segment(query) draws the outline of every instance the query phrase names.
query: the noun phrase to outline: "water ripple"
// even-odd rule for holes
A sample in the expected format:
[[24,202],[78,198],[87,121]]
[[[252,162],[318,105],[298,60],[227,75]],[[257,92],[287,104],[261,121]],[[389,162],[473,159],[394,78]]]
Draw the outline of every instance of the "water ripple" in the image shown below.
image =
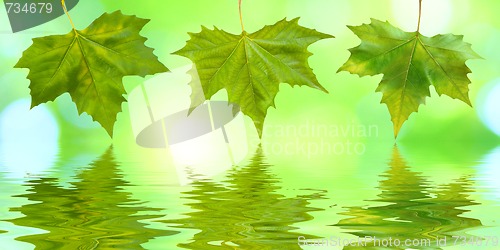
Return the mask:
[[[370,237],[375,237],[382,240],[391,238],[403,242],[408,239],[429,240],[434,244],[437,240],[446,237],[451,238],[455,236],[470,236],[465,231],[482,226],[481,220],[465,217],[464,213],[469,211],[465,207],[472,206],[480,204],[470,199],[470,194],[474,192],[472,178],[468,176],[463,176],[446,185],[432,187],[421,173],[412,171],[400,154],[397,148],[394,148],[392,159],[386,172],[380,176],[384,178],[379,184],[379,198],[369,201],[386,203],[386,205],[380,205],[369,207],[349,207],[347,211],[341,214],[350,216],[350,218],[343,219],[334,225],[346,230],[352,234],[361,238]],[[414,248],[422,248],[415,245]]]
[[[147,228],[148,224],[141,221],[159,218],[164,215],[156,215],[161,210],[145,206],[141,201],[130,198],[131,194],[122,190],[130,183],[123,180],[113,155],[113,149],[111,148],[90,166],[90,168],[83,171],[75,177],[81,181],[72,183],[73,187],[69,189],[58,186],[58,178],[42,178],[29,181],[26,185],[29,186],[28,193],[15,197],[24,197],[35,203],[25,205],[10,209],[26,215],[24,217],[8,220],[18,226],[37,228],[47,231],[46,233],[18,237],[16,240],[33,244],[38,249],[91,249],[100,248],[143,249],[141,245],[156,237],[172,235],[178,233],[174,231]],[[145,212],[156,213],[155,215],[143,215]]]
[[303,195],[289,198],[277,193],[280,188],[278,178],[269,172],[270,165],[266,163],[260,147],[252,159],[249,165],[230,171],[227,175],[227,180],[218,184],[210,180],[199,180],[194,182],[192,191],[184,192],[185,199],[190,200],[186,204],[196,211],[186,214],[188,218],[164,221],[164,222],[177,228],[184,228],[201,230],[194,236],[191,242],[177,244],[180,247],[190,249],[217,249],[221,248],[256,249],[300,249],[297,243],[297,236],[305,236],[309,238],[318,238],[315,236],[293,231],[299,228],[292,225],[296,223],[313,220],[313,216],[308,213],[321,210],[310,206],[309,201],[323,198],[325,192],[321,191],[308,195]]

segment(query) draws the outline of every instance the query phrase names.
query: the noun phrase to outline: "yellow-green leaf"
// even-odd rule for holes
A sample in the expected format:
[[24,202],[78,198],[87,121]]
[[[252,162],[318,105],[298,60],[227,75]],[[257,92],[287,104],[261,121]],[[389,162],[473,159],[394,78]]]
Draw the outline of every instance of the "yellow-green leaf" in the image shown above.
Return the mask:
[[122,96],[126,93],[122,81],[123,76],[134,75],[143,76],[169,71],[153,53],[153,49],[144,45],[146,38],[138,34],[149,20],[123,14],[118,11],[110,14],[105,13],[84,30],[73,30],[65,35],[54,35],[33,39],[33,44],[24,52],[22,57],[14,67],[19,68],[28,68],[32,101],[32,107],[54,100],[59,96],[68,92],[75,103],[80,114],[85,112],[102,125],[111,137],[117,114],[121,111],[121,103],[127,100]]
[[[257,32],[250,34],[243,32],[239,35],[234,35],[217,28],[210,30],[204,27],[200,33],[190,33],[191,38],[183,49],[174,53],[189,58],[194,62],[196,72],[199,77],[205,99],[210,99],[214,94],[223,89],[227,90],[229,101],[238,105],[243,113],[249,116],[253,120],[259,134],[261,137],[264,121],[269,107],[274,106],[274,100],[279,90],[279,83],[287,83],[291,85],[307,86],[327,92],[318,82],[307,60],[312,54],[307,50],[308,46],[322,39],[332,38],[333,36],[299,26],[298,18],[290,21],[282,20],[273,25],[265,27]],[[201,104],[200,91],[193,88],[192,103],[193,108]]]
[[349,27],[361,40],[361,44],[354,48],[350,49],[351,55],[347,62],[338,71],[346,71],[361,76],[383,74],[383,78],[376,91],[383,93],[382,103],[387,105],[391,115],[394,126],[394,133],[396,137],[403,124],[413,112],[417,112],[420,105],[425,103],[425,98],[430,96],[429,86],[433,85],[439,95],[444,94],[471,105],[468,93],[470,81],[466,75],[472,71],[464,64],[467,60],[481,58],[471,48],[470,44],[463,42],[463,36],[449,34],[426,37],[417,32],[405,32],[393,26],[387,22],[372,19],[371,24],[364,24],[360,26]]

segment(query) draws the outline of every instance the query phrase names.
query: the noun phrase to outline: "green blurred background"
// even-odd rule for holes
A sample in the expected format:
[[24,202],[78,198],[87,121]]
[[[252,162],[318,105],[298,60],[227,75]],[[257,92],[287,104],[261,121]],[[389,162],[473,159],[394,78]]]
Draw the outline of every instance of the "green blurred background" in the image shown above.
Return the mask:
[[[310,88],[292,88],[286,84],[281,85],[281,90],[276,99],[276,109],[271,108],[267,117],[262,145],[270,162],[284,167],[297,166],[284,172],[285,175],[296,176],[307,174],[306,166],[315,165],[330,170],[332,162],[346,166],[386,161],[394,142],[392,125],[386,105],[380,104],[381,94],[374,92],[382,76],[360,78],[345,72],[336,74],[337,69],[349,58],[348,49],[359,44],[359,40],[346,26],[371,22],[370,18],[385,20],[408,31],[415,31],[418,12],[418,0],[347,0],[343,1],[315,0],[249,0],[243,2],[243,16],[247,31],[252,32],[284,18],[301,17],[299,24],[336,36],[335,39],[322,40],[308,48],[315,54],[308,60],[319,81],[331,94],[326,94]],[[429,0],[424,2],[422,32],[428,36],[443,33],[463,34],[466,42],[472,43],[472,48],[485,59],[467,61],[473,73],[468,75],[472,81],[470,95],[474,108],[446,96],[438,97],[433,89],[427,103],[405,123],[397,141],[403,152],[410,152],[407,156],[417,161],[434,160],[449,162],[464,162],[475,161],[498,146],[500,130],[500,47],[500,21],[494,12],[500,8],[499,1],[489,0],[475,1]],[[4,11],[0,11],[0,88],[3,94],[0,100],[0,128],[2,141],[0,154],[11,171],[34,171],[32,161],[20,162],[27,154],[32,155],[41,170],[57,166],[62,176],[72,176],[68,164],[85,165],[103,152],[112,142],[124,161],[131,158],[149,162],[147,169],[162,169],[163,159],[149,156],[161,154],[154,150],[144,149],[136,146],[127,103],[123,103],[123,112],[118,115],[114,139],[110,139],[106,132],[86,114],[80,116],[67,93],[53,102],[41,105],[29,111],[28,69],[13,69],[15,64],[34,37],[66,33],[72,28],[65,16],[51,22],[23,32],[12,34]],[[202,25],[209,27],[215,26],[233,33],[241,33],[237,0],[143,1],[82,1],[70,13],[78,29],[83,29],[104,12],[120,10],[125,14],[151,19],[140,34],[148,37],[147,45],[156,49],[155,53],[166,66],[173,69],[190,64],[188,59],[171,54],[184,46],[190,32],[199,32]],[[246,118],[249,148],[251,153],[259,142],[251,120]],[[313,134],[313,129],[332,127],[348,131],[345,135]],[[146,80],[138,77],[124,77],[126,90],[130,91]],[[353,145],[361,145],[360,153],[347,153],[347,149]],[[187,84],[171,82],[172,86],[190,92]],[[375,132],[359,135],[361,129],[375,127]],[[352,173],[353,169],[345,167],[335,171]],[[308,145],[321,147],[313,150],[305,149]],[[306,133],[298,133],[300,127],[306,127]],[[336,153],[331,147],[340,146]]]
[[[281,90],[276,100],[277,109],[270,109],[266,124],[302,124],[306,121],[318,124],[335,124],[339,126],[358,125],[377,125],[379,129],[375,140],[393,142],[392,127],[386,106],[380,104],[381,94],[373,92],[382,76],[360,78],[345,72],[337,74],[337,69],[349,56],[348,49],[357,45],[359,41],[345,25],[358,25],[369,22],[371,18],[385,20],[408,31],[415,30],[417,15],[417,1],[406,0],[380,1],[353,0],[345,1],[251,0],[242,2],[245,27],[250,33],[284,18],[301,17],[300,24],[336,36],[336,38],[320,41],[309,48],[314,54],[309,61],[320,82],[331,94],[326,94],[306,88],[292,88],[285,84],[281,84]],[[459,144],[465,148],[490,146],[499,143],[493,131],[500,133],[498,102],[486,102],[492,91],[500,82],[500,22],[494,11],[500,6],[497,0],[468,1],[434,0],[424,2],[422,32],[428,36],[443,33],[463,34],[465,41],[473,44],[473,49],[483,56],[485,60],[474,60],[467,62],[473,73],[469,75],[472,82],[470,93],[474,108],[444,96],[439,98],[434,90],[426,105],[421,107],[418,114],[413,114],[405,125],[398,139],[400,143],[415,144],[442,143]],[[190,64],[189,59],[170,54],[183,47],[188,37],[187,32],[199,32],[201,24],[208,27],[216,26],[232,33],[241,33],[236,0],[220,0],[214,1],[192,0],[188,1],[83,1],[70,12],[78,29],[82,29],[105,11],[109,12],[117,10],[152,20],[141,33],[149,38],[147,45],[155,48],[155,53],[168,68],[175,68]],[[0,15],[0,88],[4,96],[0,101],[0,111],[17,101],[30,99],[26,69],[12,69],[23,51],[31,44],[31,38],[68,32],[71,28],[65,16],[49,23],[20,33],[12,34],[4,11]],[[90,141],[110,141],[103,129],[99,129],[86,114],[79,117],[67,94],[44,106],[57,122],[60,138],[84,144]],[[134,142],[130,130],[130,119],[127,113],[127,104],[123,104],[124,112],[117,117],[115,141]],[[124,82],[128,92],[144,80],[138,77],[127,77]],[[496,124],[487,124],[485,116],[495,117]],[[249,125],[249,134],[256,134]],[[181,83],[177,88],[187,88]],[[18,113],[19,118],[27,111]],[[500,100],[498,95],[491,100]]]
[[[379,150],[392,148],[394,141],[389,113],[385,105],[380,104],[381,94],[374,92],[382,76],[360,78],[345,72],[335,73],[349,56],[348,49],[359,44],[359,40],[346,26],[371,22],[370,18],[385,20],[408,31],[415,31],[418,12],[418,0],[384,0],[374,1],[360,0],[338,1],[316,0],[309,1],[289,0],[251,0],[243,2],[243,17],[247,31],[252,32],[284,18],[301,17],[300,24],[335,36],[337,38],[319,41],[309,48],[313,55],[308,60],[319,81],[331,94],[327,94],[308,88],[293,88],[283,83],[276,99],[276,109],[271,108],[268,114],[262,143],[269,157],[277,161],[325,164],[333,160],[357,162],[360,154],[351,155],[344,152],[311,152],[295,148],[285,152],[284,146],[320,145],[326,141],[330,146],[364,145],[362,154],[376,155]],[[467,61],[473,73],[468,75],[471,79],[470,94],[474,108],[445,96],[439,97],[432,88],[431,97],[405,124],[396,142],[420,157],[453,160],[472,160],[496,147],[500,140],[500,95],[500,22],[495,13],[500,3],[492,0],[472,1],[433,0],[424,2],[421,31],[425,35],[430,36],[441,33],[463,34],[466,42],[472,43],[472,48],[485,59]],[[128,103],[124,103],[115,126],[115,137],[111,140],[104,130],[87,115],[79,115],[68,94],[62,95],[57,100],[28,110],[30,99],[26,69],[13,69],[15,64],[34,37],[66,33],[72,28],[65,16],[51,22],[20,33],[11,34],[6,13],[0,10],[0,87],[4,96],[0,100],[0,126],[3,145],[11,145],[5,141],[16,141],[19,148],[8,146],[1,153],[18,159],[23,152],[28,152],[26,145],[48,144],[45,152],[32,148],[41,155],[53,155],[63,161],[86,151],[100,153],[111,143],[118,147],[136,151],[136,156],[140,158],[131,127]],[[184,46],[190,32],[199,32],[203,26],[220,28],[233,33],[241,33],[237,0],[145,1],[82,1],[70,12],[78,29],[83,29],[104,12],[120,10],[125,14],[151,19],[141,33],[148,38],[147,45],[156,49],[155,53],[166,66],[173,69],[190,64],[188,59],[171,54]],[[250,119],[246,118],[247,132],[251,151],[259,141]],[[130,91],[146,80],[138,77],[124,77],[126,91]],[[313,129],[326,128],[346,129],[346,134],[314,134]],[[172,88],[183,89],[189,94],[189,87],[183,83],[172,82]],[[374,127],[374,131],[365,135],[358,134],[361,130]],[[52,164],[51,156],[46,156],[47,166]],[[300,127],[305,127],[306,133],[299,134]],[[151,150],[143,150],[147,156]]]
[[[324,221],[337,223],[341,206],[366,205],[363,200],[375,198],[380,175],[387,167],[387,162],[394,157],[393,148],[395,142],[389,113],[385,105],[380,104],[381,94],[374,92],[382,76],[360,78],[337,70],[349,57],[348,49],[358,45],[360,41],[346,26],[371,22],[370,18],[385,20],[407,31],[415,31],[418,12],[418,0],[243,0],[243,16],[247,31],[252,32],[285,18],[301,17],[299,24],[336,36],[312,45],[309,49],[314,55],[308,60],[319,81],[331,94],[307,88],[293,88],[283,83],[276,99],[276,109],[271,108],[267,117],[263,140],[259,142],[251,120],[246,118],[250,157],[261,142],[267,162],[274,166],[270,171],[279,176],[281,189],[277,191],[287,197],[300,195],[304,189],[327,189],[338,203],[338,207],[328,199],[311,200],[311,206],[325,209],[325,213],[314,213],[315,221],[303,224],[304,232],[317,235],[338,233],[339,229],[325,226]],[[184,189],[160,189],[160,185],[178,186],[177,173],[162,151],[137,147],[132,131],[128,105],[124,103],[115,126],[115,137],[111,140],[106,132],[86,114],[80,116],[67,93],[54,101],[29,110],[30,99],[26,69],[13,69],[15,64],[34,37],[67,33],[71,28],[66,16],[24,32],[12,34],[5,11],[0,11],[0,140],[0,177],[9,172],[29,173],[51,169],[60,187],[82,177],[76,173],[98,159],[111,144],[124,178],[135,185],[123,189],[154,207],[161,207],[178,216],[188,209],[179,195]],[[497,13],[500,8],[500,2],[495,0],[425,0],[421,31],[428,36],[443,33],[461,34],[485,60],[471,60],[466,63],[472,69],[470,91],[473,108],[445,96],[439,97],[431,88],[431,98],[405,124],[396,142],[403,157],[414,171],[426,173],[427,181],[436,185],[449,183],[465,175],[491,176],[478,182],[492,188],[473,197],[486,205],[468,215],[482,220],[484,225],[499,226],[491,216],[498,208],[488,205],[491,199],[498,207],[498,169],[499,153],[495,150],[500,141],[500,20]],[[125,14],[151,19],[141,33],[148,38],[147,45],[156,49],[155,53],[168,68],[173,69],[191,64],[188,59],[170,54],[184,47],[189,32],[199,32],[201,25],[209,27],[215,26],[231,33],[241,33],[237,0],[137,1],[102,0],[98,1],[82,1],[70,12],[77,29],[83,29],[104,12],[120,10]],[[7,194],[0,213],[3,218],[19,217],[5,210],[26,202],[9,196],[26,192],[27,187],[6,181],[2,188]],[[146,80],[139,77],[125,77],[125,88],[129,92]],[[172,86],[189,93],[189,87],[183,83],[171,82]],[[104,180],[109,172],[92,172],[96,180]],[[171,243],[187,241],[191,234],[183,233]],[[347,148],[354,145],[362,147],[359,152],[348,152]],[[332,128],[347,131],[344,135],[332,133]],[[327,128],[331,133],[314,133],[320,128]],[[1,224],[8,231],[17,229],[6,223]],[[337,146],[341,147],[336,153],[324,149]],[[366,128],[374,128],[368,134],[361,133]],[[309,145],[320,148],[301,150]],[[268,208],[263,200],[262,209]],[[290,151],[284,149],[291,144]],[[271,175],[262,178],[275,178]]]

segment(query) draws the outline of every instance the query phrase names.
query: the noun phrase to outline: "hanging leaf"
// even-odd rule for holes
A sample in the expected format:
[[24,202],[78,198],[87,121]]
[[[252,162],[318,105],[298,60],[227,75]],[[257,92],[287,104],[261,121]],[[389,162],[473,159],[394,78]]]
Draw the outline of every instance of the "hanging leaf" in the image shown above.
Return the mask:
[[33,39],[33,44],[24,52],[22,57],[14,67],[19,68],[28,68],[32,101],[32,107],[54,100],[59,96],[68,92],[75,103],[80,114],[85,112],[102,125],[111,137],[117,114],[121,111],[121,103],[127,100],[122,96],[126,93],[121,78],[130,75],[144,76],[169,71],[164,65],[159,62],[152,49],[144,45],[146,38],[139,35],[139,32],[150,20],[124,15],[118,11],[110,14],[106,13],[97,19],[87,28],[80,31],[75,29],[65,35],[55,35]]
[[425,98],[430,96],[429,86],[433,85],[439,95],[445,94],[455,99],[459,99],[469,105],[471,104],[468,94],[470,81],[466,75],[471,72],[465,63],[468,59],[477,59],[481,58],[471,48],[470,44],[463,42],[463,37],[451,34],[439,35],[430,38],[422,35],[418,32],[405,32],[385,22],[373,19],[370,24],[349,27],[361,40],[361,44],[354,48],[350,49],[351,55],[347,62],[338,71],[347,71],[360,76],[384,74],[383,78],[376,91],[383,93],[382,103],[387,105],[391,115],[394,126],[394,134],[397,136],[403,124],[413,112],[417,112],[420,105],[425,103]]
[[[210,30],[204,27],[200,33],[190,33],[191,38],[183,49],[174,53],[189,58],[194,62],[196,74],[199,78],[205,99],[209,100],[214,94],[223,89],[227,90],[229,102],[234,103],[241,107],[241,111],[252,119],[260,136],[262,136],[263,124],[269,107],[274,106],[274,100],[279,90],[279,83],[287,83],[293,86],[307,86],[327,92],[318,82],[307,60],[312,54],[307,50],[308,46],[322,39],[333,38],[333,36],[299,26],[298,18],[290,21],[282,20],[273,25],[265,27],[257,32],[249,34],[244,31],[239,35],[234,35],[217,28]],[[193,108],[200,106],[200,90],[193,88],[192,103]]]

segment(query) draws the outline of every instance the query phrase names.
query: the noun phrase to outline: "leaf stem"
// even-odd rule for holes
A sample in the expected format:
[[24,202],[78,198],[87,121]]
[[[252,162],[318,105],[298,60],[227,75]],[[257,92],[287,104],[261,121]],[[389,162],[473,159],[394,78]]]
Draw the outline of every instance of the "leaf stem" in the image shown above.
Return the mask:
[[65,0],[61,0],[61,4],[64,11],[67,16],[68,17],[73,29],[75,32],[76,34],[76,29],[71,17],[69,14],[69,13],[66,7]]
[[243,33],[245,30],[243,21],[242,12],[242,0],[239,0],[239,13],[241,26]]
[[417,33],[419,33],[420,29],[421,22],[422,10],[422,0],[419,0],[419,15],[418,20]]

